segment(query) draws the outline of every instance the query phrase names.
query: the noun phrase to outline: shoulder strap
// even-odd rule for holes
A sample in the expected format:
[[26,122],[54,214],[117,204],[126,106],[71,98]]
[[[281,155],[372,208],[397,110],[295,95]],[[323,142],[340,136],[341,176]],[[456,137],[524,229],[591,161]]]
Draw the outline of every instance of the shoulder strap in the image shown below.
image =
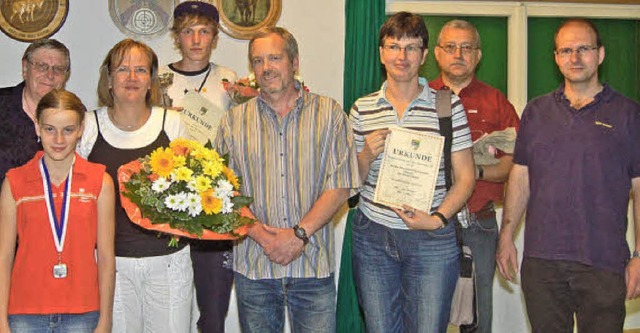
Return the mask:
[[[451,98],[452,92],[447,87],[436,91],[436,110],[438,114],[440,134],[445,137],[444,149],[445,181],[447,191],[452,187],[452,166],[451,162],[452,144],[452,139],[453,135],[452,130],[452,111]],[[461,258],[463,257],[462,244],[463,246],[462,235],[462,227],[455,213],[452,217],[456,231],[456,240],[458,245],[461,249]]]
[[98,114],[98,109],[94,110],[93,111],[93,115],[94,113],[97,128],[99,133],[100,133],[100,127],[97,112]]
[[440,134],[445,137],[444,150],[445,173],[446,189],[448,190],[452,186],[451,163],[452,135],[453,137],[452,128],[452,113],[451,96],[452,92],[447,87],[436,91],[436,110],[438,114]]

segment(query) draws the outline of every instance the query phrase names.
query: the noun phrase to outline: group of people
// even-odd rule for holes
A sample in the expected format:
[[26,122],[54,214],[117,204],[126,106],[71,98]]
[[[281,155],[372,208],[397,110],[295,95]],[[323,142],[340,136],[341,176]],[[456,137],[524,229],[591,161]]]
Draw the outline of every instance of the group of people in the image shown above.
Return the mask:
[[[255,33],[248,45],[249,65],[261,90],[257,97],[235,107],[222,87],[222,79],[236,81],[236,73],[209,60],[218,40],[218,11],[207,2],[185,1],[175,8],[172,36],[183,58],[162,68],[154,51],[142,42],[126,39],[113,46],[102,63],[97,91],[100,107],[90,112],[74,94],[62,89],[70,74],[69,50],[53,39],[36,41],[26,49],[22,62],[23,82],[15,87],[0,89],[0,181],[0,332],[195,332],[196,327],[202,332],[223,332],[232,284],[235,283],[242,332],[282,332],[287,314],[292,332],[336,332],[335,242],[330,220],[351,195],[361,194],[353,224],[353,267],[358,299],[363,311],[367,332],[446,332],[460,265],[460,241],[472,249],[477,275],[477,323],[459,328],[463,332],[492,332],[492,285],[497,262],[500,274],[511,281],[519,271],[513,237],[517,226],[527,209],[522,285],[533,332],[571,332],[576,317],[580,332],[621,332],[624,321],[624,300],[640,296],[640,243],[630,258],[625,237],[629,191],[633,194],[634,220],[640,221],[640,120],[640,106],[598,80],[598,69],[606,53],[594,24],[573,18],[560,25],[555,36],[555,60],[565,79],[558,90],[529,102],[520,120],[504,94],[475,78],[475,70],[483,55],[479,33],[469,22],[454,19],[442,28],[433,51],[441,71],[438,78],[430,82],[419,76],[419,68],[427,60],[429,36],[422,17],[408,12],[393,14],[379,30],[380,60],[387,76],[379,91],[358,99],[347,114],[334,99],[306,91],[295,77],[300,65],[297,41],[288,30],[276,26]],[[229,166],[241,177],[243,193],[254,198],[251,209],[258,221],[248,228],[247,237],[236,241],[190,241],[168,248],[166,238],[132,224],[121,206],[114,184],[118,167],[180,137],[212,142],[219,155],[229,154]],[[387,136],[394,125],[430,134],[441,134],[435,91],[450,89],[451,129],[450,155],[440,161],[432,206],[427,212],[408,205],[396,209],[376,203],[374,196]],[[474,163],[473,143],[489,134],[510,129],[518,131],[513,151],[496,150],[493,164]],[[160,107],[164,92],[160,88],[160,76],[171,77],[167,92],[173,105]],[[494,204],[501,203],[508,178],[502,227],[499,232]],[[640,241],[640,222],[634,232]]]

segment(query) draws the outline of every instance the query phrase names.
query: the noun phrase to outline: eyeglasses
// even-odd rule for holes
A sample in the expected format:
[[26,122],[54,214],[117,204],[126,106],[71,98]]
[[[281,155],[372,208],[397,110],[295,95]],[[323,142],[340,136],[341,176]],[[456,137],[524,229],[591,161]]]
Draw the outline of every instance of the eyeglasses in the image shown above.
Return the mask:
[[423,48],[422,46],[417,45],[413,44],[402,47],[396,44],[389,44],[391,45],[387,45],[383,46],[383,48],[393,55],[397,55],[398,54],[403,50],[405,51],[405,54],[413,56],[418,55],[422,52]]
[[49,64],[41,62],[36,62],[28,61],[28,62],[37,72],[42,73],[48,73],[49,69],[51,68],[53,72],[53,74],[57,76],[61,76],[66,74],[68,70],[68,67],[64,66],[50,66]]
[[435,45],[440,48],[445,52],[449,54],[455,54],[458,49],[460,49],[463,55],[467,55],[478,49],[479,49],[479,47],[468,44],[457,45],[452,43],[452,44],[439,45]]
[[119,66],[121,67],[117,67],[114,71],[116,75],[121,76],[129,76],[132,70],[135,74],[137,75],[135,76],[142,76],[147,75],[149,74],[149,70],[145,67],[135,67],[132,69],[126,66]]
[[570,48],[563,48],[555,50],[556,55],[560,57],[567,57],[571,56],[571,54],[575,52],[578,56],[580,56],[594,50],[598,49],[600,47],[594,46],[590,46],[584,45],[578,47],[574,49]]

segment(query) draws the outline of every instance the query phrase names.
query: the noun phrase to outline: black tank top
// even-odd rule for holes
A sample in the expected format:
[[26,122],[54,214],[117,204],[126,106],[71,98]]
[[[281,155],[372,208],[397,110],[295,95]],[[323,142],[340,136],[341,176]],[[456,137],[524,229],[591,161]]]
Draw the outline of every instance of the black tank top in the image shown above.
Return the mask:
[[[122,257],[147,257],[164,255],[174,253],[186,246],[187,241],[181,241],[179,247],[168,247],[169,236],[165,234],[160,235],[156,232],[147,230],[131,222],[120,202],[120,196],[116,192],[116,207],[115,246],[115,255]],[[155,141],[144,147],[132,149],[125,149],[117,148],[108,143],[102,136],[96,111],[94,111],[98,133],[96,141],[88,157],[88,161],[104,164],[108,173],[117,185],[117,171],[120,166],[138,158],[144,157],[159,147],[169,147],[170,140],[164,129],[164,125],[166,118],[166,109],[163,114],[162,129]]]

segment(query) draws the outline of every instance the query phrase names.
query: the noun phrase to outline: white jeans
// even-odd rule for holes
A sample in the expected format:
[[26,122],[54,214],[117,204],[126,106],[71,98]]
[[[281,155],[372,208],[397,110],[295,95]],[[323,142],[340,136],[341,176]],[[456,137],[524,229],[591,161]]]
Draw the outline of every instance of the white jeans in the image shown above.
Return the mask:
[[191,327],[191,313],[193,297],[193,274],[189,246],[177,252],[169,255],[139,258],[116,257],[116,276],[113,321],[113,333],[140,333],[145,332],[166,333],[189,332]]

